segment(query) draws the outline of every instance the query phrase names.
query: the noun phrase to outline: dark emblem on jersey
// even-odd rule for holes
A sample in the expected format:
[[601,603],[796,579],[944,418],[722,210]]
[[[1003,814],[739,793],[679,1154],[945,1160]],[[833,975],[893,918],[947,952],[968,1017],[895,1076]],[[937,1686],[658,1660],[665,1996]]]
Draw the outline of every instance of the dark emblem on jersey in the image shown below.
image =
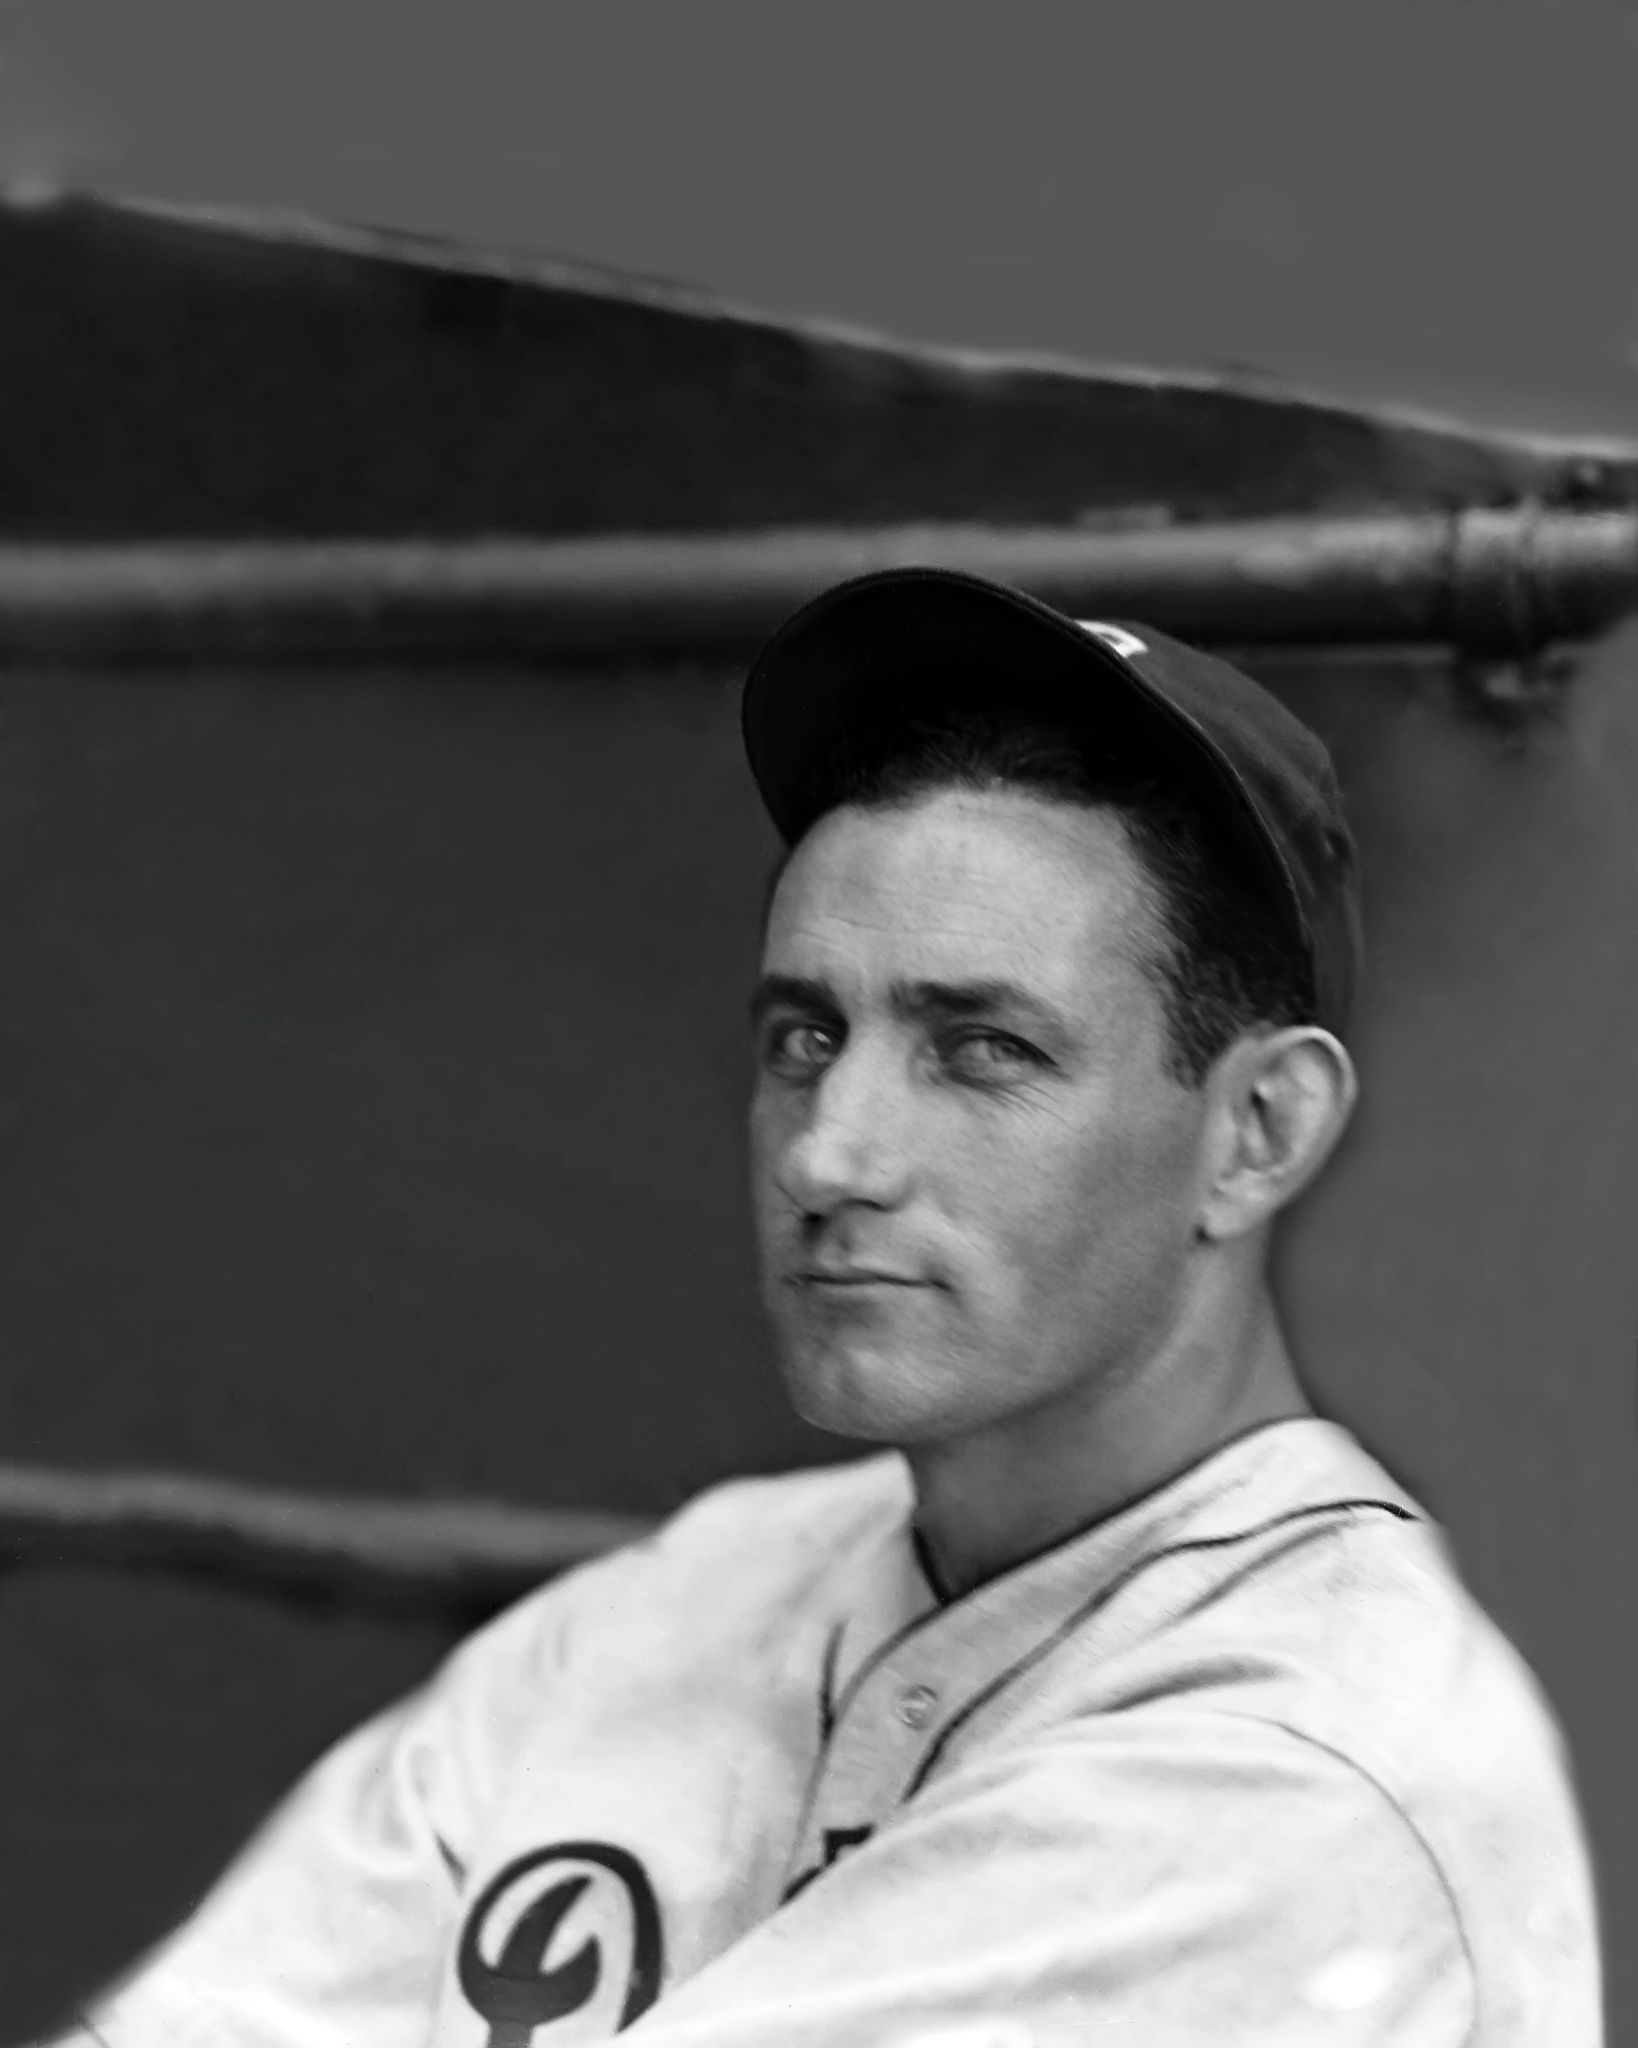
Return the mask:
[[605,1970],[604,1944],[590,1936],[564,1959],[547,1966],[555,1936],[575,1906],[594,1885],[612,1885],[630,1913],[630,1966],[616,2030],[626,2028],[657,1999],[663,1963],[661,1921],[653,1887],[640,1861],[624,1849],[593,1841],[568,1841],[532,1851],[507,1864],[484,1888],[465,1919],[457,1956],[457,1976],[463,1996],[490,2028],[487,2048],[528,2048],[535,2030],[583,2010],[596,1995]]
[[825,1830],[823,1834],[823,1847],[820,1860],[795,1878],[786,1888],[780,1903],[789,1903],[833,1865],[842,1854],[868,1840],[874,1831],[870,1825]]

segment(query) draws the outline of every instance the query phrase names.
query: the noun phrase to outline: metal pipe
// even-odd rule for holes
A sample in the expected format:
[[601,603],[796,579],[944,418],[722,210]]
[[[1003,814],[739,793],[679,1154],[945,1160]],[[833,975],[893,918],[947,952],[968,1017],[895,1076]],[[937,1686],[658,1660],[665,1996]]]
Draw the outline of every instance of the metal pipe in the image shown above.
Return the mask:
[[933,525],[871,529],[789,528],[698,535],[0,545],[0,658],[396,657],[513,654],[534,659],[712,655],[743,652],[809,595],[854,573],[917,562],[967,569],[1024,587],[1076,614],[1145,619],[1188,638],[1240,647],[1437,644],[1494,656],[1525,656],[1553,642],[1590,639],[1638,602],[1638,508],[1576,510],[1530,506],[1158,526],[1122,531]]
[[320,1496],[189,1474],[135,1471],[87,1472],[0,1464],[0,1569],[16,1565],[89,1567],[197,1578],[281,1598],[445,1613],[463,1619],[499,1608],[557,1573],[646,1535],[651,1524],[643,1518],[598,1511],[553,1510],[475,1501],[410,1501]]

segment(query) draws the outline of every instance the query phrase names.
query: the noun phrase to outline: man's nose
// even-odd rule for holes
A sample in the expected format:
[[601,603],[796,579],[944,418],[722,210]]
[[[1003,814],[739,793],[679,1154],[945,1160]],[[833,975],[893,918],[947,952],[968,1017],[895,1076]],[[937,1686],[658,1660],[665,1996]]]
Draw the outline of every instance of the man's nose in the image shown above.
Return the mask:
[[808,1092],[803,1122],[784,1147],[778,1169],[779,1185],[790,1201],[809,1215],[827,1215],[851,1202],[890,1208],[903,1198],[909,1171],[910,1112],[908,1078],[886,1048],[849,1046]]

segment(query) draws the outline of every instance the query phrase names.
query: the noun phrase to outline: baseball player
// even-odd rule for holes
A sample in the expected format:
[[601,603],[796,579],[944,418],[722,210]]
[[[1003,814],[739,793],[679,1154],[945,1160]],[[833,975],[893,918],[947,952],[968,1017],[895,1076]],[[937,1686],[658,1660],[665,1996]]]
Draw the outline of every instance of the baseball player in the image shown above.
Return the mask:
[[188,1923],[64,2037],[109,2048],[554,2048],[622,2033],[667,2048],[1595,2048],[1602,2038],[1594,1898],[1563,1745],[1534,1679],[1466,1591],[1429,1516],[1345,1430],[1309,1408],[1265,1276],[1271,1225],[1320,1169],[1348,1120],[1357,1085],[1343,1038],[1358,949],[1353,850],[1321,743],[1249,678],[1146,627],[1079,623],[1000,585],[914,569],[847,582],[801,610],[761,652],[743,698],[749,765],[788,851],[770,899],[753,1014],[752,1174],[762,1283],[784,1373],[803,1414],[865,1447],[852,1463],[714,1488],[647,1541],[556,1581],[468,1640],[426,1687],[347,1738],[314,1768]]

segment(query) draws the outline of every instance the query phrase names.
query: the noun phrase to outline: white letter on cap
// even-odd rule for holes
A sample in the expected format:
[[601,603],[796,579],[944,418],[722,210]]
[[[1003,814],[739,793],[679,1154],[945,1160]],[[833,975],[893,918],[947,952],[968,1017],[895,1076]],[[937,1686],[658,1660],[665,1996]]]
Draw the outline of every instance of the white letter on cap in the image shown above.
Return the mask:
[[1093,620],[1076,620],[1078,626],[1107,645],[1120,656],[1127,658],[1149,652],[1146,643],[1134,634],[1120,627]]

